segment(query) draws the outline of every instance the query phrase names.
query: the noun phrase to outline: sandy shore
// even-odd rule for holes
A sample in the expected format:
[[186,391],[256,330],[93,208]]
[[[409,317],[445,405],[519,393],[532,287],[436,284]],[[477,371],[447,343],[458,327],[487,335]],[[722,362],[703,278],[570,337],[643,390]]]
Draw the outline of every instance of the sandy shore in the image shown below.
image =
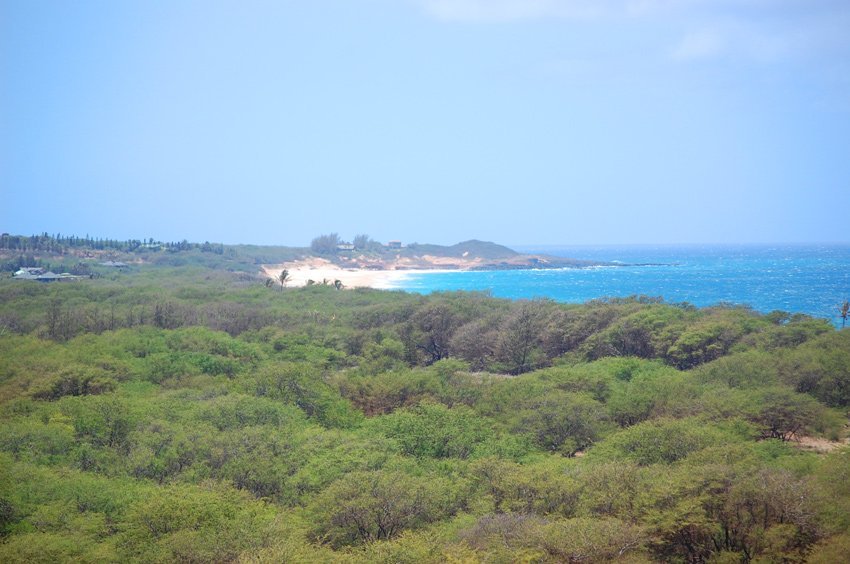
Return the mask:
[[283,269],[287,269],[291,275],[286,287],[294,287],[305,286],[311,280],[316,283],[321,284],[325,280],[330,284],[339,279],[346,288],[368,287],[382,289],[388,289],[397,288],[403,280],[410,276],[424,273],[447,272],[449,270],[383,270],[361,269],[344,269],[326,260],[319,258],[313,258],[305,260],[287,263],[279,265],[265,265],[261,268],[267,276],[277,281]]

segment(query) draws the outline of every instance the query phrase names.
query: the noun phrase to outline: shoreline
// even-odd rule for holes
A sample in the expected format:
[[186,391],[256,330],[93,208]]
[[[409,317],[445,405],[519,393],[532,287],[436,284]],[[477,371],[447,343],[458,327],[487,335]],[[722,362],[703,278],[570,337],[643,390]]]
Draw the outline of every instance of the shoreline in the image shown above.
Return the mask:
[[369,269],[343,268],[324,259],[312,258],[307,260],[290,262],[277,265],[262,265],[262,271],[265,276],[277,281],[281,272],[285,269],[289,270],[290,278],[286,283],[287,287],[305,287],[311,279],[315,284],[321,284],[326,280],[328,284],[332,284],[338,279],[345,288],[360,288],[365,287],[377,289],[398,289],[402,281],[412,276],[431,273],[456,272],[456,270],[444,269]]
[[261,265],[262,272],[266,277],[277,281],[283,269],[288,269],[290,277],[287,282],[287,287],[304,287],[311,281],[316,284],[327,282],[330,286],[338,279],[345,288],[359,288],[364,287],[389,290],[402,288],[402,282],[412,276],[442,273],[475,272],[497,272],[523,270],[534,271],[589,270],[604,268],[620,268],[626,266],[668,266],[666,265],[644,264],[635,265],[621,264],[602,264],[578,267],[569,266],[544,268],[530,266],[519,268],[478,268],[474,265],[467,268],[361,268],[345,268],[325,259],[311,256],[311,258],[274,265]]

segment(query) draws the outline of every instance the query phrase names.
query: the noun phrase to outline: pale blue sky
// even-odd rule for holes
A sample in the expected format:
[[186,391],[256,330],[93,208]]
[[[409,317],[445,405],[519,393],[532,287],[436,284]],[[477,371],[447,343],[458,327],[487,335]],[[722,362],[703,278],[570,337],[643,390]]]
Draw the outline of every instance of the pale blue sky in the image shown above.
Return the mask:
[[347,238],[363,231],[378,239],[446,243],[473,238],[516,244],[848,242],[850,187],[850,4],[847,0],[505,0],[94,1],[0,0],[0,230],[20,234],[43,232],[111,237],[301,245],[320,233],[335,231]]

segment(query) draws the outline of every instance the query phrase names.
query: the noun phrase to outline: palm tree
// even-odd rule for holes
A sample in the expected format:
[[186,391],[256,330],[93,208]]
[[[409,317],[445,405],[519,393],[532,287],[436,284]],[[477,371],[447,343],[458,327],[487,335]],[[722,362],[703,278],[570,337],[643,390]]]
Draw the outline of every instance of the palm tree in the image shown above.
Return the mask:
[[283,269],[279,275],[278,278],[279,283],[280,281],[281,287],[281,291],[282,291],[286,284],[291,278],[289,271],[287,269]]
[[842,318],[842,328],[844,328],[847,320],[850,315],[850,301],[845,300],[843,304],[838,308],[840,317]]
[[267,288],[269,288],[274,284],[274,280],[271,278],[267,278],[269,279],[266,279],[265,283],[264,283]]

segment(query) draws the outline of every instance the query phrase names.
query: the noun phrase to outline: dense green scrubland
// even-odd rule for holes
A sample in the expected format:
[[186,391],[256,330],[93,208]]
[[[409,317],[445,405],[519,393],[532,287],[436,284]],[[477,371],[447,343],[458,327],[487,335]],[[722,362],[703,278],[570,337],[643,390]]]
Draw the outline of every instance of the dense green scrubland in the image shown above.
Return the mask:
[[850,552],[850,451],[842,446],[850,403],[850,334],[822,320],[776,312],[765,316],[737,307],[696,308],[639,298],[568,305],[546,301],[512,302],[474,293],[421,295],[317,286],[300,289],[267,288],[251,275],[198,267],[146,266],[85,281],[55,284],[0,279],[0,561],[263,562],[647,562],[838,562]]

